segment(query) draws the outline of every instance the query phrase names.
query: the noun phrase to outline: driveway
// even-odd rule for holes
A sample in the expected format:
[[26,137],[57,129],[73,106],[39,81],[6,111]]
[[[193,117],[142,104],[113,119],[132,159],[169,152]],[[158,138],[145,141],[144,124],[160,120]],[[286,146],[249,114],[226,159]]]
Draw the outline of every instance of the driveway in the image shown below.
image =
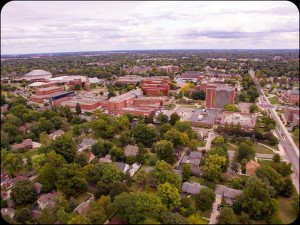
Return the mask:
[[221,211],[217,211],[217,208],[218,204],[221,204],[222,196],[220,195],[216,195],[216,199],[214,203],[213,202],[213,207],[215,211],[211,213],[210,221],[209,224],[217,224],[217,216],[219,216],[220,212]]

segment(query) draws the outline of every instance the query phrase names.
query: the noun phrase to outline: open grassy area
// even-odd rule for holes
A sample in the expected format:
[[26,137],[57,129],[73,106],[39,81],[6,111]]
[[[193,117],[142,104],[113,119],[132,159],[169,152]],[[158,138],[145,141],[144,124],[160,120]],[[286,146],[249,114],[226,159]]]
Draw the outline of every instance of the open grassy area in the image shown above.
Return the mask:
[[269,102],[272,104],[280,104],[280,103],[276,96],[268,98]]
[[178,106],[182,107],[191,108],[197,108],[197,106],[188,104],[181,104]]
[[175,104],[171,103],[172,104],[165,105],[164,108],[168,110],[174,109],[176,106]]
[[200,184],[208,187],[214,190],[215,190],[216,184],[212,182],[202,179],[204,178],[200,178],[193,176],[191,176],[190,179],[189,183],[190,182],[195,182],[200,183]]
[[85,192],[81,194],[76,197],[77,203],[79,204],[85,201],[91,197],[90,195]]
[[197,144],[197,147],[204,147],[206,145],[206,141],[204,140],[199,140]]
[[130,188],[129,186],[129,190],[135,193],[137,193],[141,187],[137,182],[132,182]]
[[283,224],[289,224],[296,220],[296,219],[298,215],[294,212],[291,203],[291,199],[289,198],[279,197],[275,200],[277,200],[278,206],[279,208],[278,215],[281,220]]
[[258,144],[254,144],[253,147],[256,153],[267,154],[275,154],[272,150],[262,145]]
[[237,151],[238,147],[236,144],[228,143],[225,144],[225,145],[227,149],[227,150],[232,151]]

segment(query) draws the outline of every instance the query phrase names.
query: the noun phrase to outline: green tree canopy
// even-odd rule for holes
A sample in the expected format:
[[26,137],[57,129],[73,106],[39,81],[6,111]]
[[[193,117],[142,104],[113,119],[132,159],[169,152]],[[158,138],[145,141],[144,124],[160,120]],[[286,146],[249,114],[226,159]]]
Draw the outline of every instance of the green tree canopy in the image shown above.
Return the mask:
[[205,187],[203,187],[199,192],[199,193],[194,196],[194,197],[196,204],[197,208],[201,210],[201,211],[205,211],[211,208],[213,203],[215,200],[215,195],[212,189]]
[[250,160],[254,158],[255,154],[255,152],[253,148],[253,147],[250,146],[243,142],[239,145],[237,152],[237,160],[240,162],[244,159]]
[[36,195],[37,195],[34,185],[31,181],[27,180],[20,180],[22,181],[18,181],[14,186],[11,191],[11,199],[15,201],[16,205],[23,205],[28,203],[32,203],[37,199]]
[[178,189],[173,185],[167,182],[163,184],[159,184],[157,188],[158,190],[158,195],[163,203],[167,206],[168,209],[172,209],[176,208],[180,206],[180,194]]
[[228,207],[224,207],[224,209],[223,207],[218,218],[218,224],[237,224],[237,220],[236,216],[233,211],[232,208]]
[[49,146],[49,149],[53,150],[58,154],[62,155],[65,160],[69,163],[74,161],[76,153],[76,145],[75,143],[69,135],[62,135],[53,140]]
[[173,164],[175,159],[174,158],[174,150],[173,143],[169,141],[165,140],[161,140],[161,141],[155,143],[154,146],[155,151],[157,155],[160,160],[163,160],[171,164]]
[[157,132],[152,128],[147,126],[147,125],[140,123],[139,123],[135,129],[133,131],[133,135],[137,142],[141,142],[145,147],[151,147],[152,143],[154,143],[157,139]]

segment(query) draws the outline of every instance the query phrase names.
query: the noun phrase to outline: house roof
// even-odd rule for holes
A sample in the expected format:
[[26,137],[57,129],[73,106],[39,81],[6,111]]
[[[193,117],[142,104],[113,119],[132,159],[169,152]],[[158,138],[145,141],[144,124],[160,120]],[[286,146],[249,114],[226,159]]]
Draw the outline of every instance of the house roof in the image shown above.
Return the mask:
[[83,202],[77,206],[74,210],[74,212],[79,213],[77,214],[82,215],[86,213],[89,206],[89,202],[87,201],[85,201]]
[[136,156],[138,152],[139,149],[138,146],[134,145],[127,145],[124,150],[125,157],[126,156]]
[[223,185],[217,185],[215,192],[215,194],[220,195],[221,195],[225,198],[235,199],[237,195],[239,195],[243,193],[243,192],[244,191],[240,190],[229,188]]
[[189,156],[188,158],[188,156],[184,156],[181,162],[182,164],[187,163],[188,163]]
[[40,218],[42,214],[41,211],[37,210],[32,210],[31,213],[32,213],[32,217],[36,219]]
[[182,186],[182,189],[180,189],[184,192],[191,194],[198,194],[201,189],[202,188],[205,186],[201,186],[199,183],[195,182],[190,183],[188,182],[184,182]]
[[116,162],[114,163],[121,171],[125,171],[123,170],[127,167],[125,166],[129,166],[127,164],[120,162]]
[[43,185],[40,183],[36,182],[35,184],[34,182],[34,186],[37,192],[38,195],[41,191]]
[[247,174],[247,170],[254,170],[252,169],[256,170],[259,166],[260,168],[260,164],[252,160],[250,160],[250,161],[246,163],[246,172]]
[[11,208],[2,208],[1,211],[1,215],[6,215],[12,218],[13,217],[15,213],[15,209]]
[[63,134],[66,133],[62,130],[57,130],[53,132],[48,135],[52,138],[55,136],[58,136]]
[[196,151],[192,151],[189,156],[190,159],[200,159],[201,157],[201,153]]
[[25,77],[30,76],[34,76],[49,75],[53,75],[49,72],[44,70],[34,70],[24,75]]
[[42,195],[39,199],[38,197],[38,202],[42,203],[43,204],[47,204],[47,206],[53,206],[55,203],[55,194],[50,193],[46,193],[48,194]]

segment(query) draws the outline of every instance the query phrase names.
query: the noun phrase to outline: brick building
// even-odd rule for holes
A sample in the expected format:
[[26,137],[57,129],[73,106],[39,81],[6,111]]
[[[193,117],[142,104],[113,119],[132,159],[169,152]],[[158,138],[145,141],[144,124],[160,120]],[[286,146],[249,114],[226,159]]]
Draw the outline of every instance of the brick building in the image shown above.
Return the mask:
[[145,95],[149,94],[151,96],[168,95],[168,94],[170,90],[170,81],[168,80],[162,79],[158,79],[152,78],[154,79],[150,79],[144,80],[141,86],[142,90],[144,94]]
[[172,73],[178,73],[179,71],[179,66],[167,65],[169,66],[162,66],[157,68],[157,70],[161,72]]
[[59,92],[64,91],[64,88],[59,86],[49,86],[51,87],[40,88],[36,88],[35,90],[35,94],[38,95],[47,95]]
[[137,83],[142,81],[142,77],[138,75],[128,75],[120,77],[119,77],[116,82],[119,83],[133,84],[137,84]]
[[169,99],[165,96],[161,96],[163,97],[141,97],[133,99],[133,105],[134,107],[147,106],[152,106],[159,107],[164,105],[165,101],[166,101]]
[[224,109],[226,104],[234,104],[235,93],[235,89],[232,87],[227,86],[223,85],[212,84],[208,84],[206,88],[206,107],[209,108],[217,108]]
[[284,113],[286,121],[291,122],[292,124],[292,126],[297,126],[299,123],[299,107],[295,107],[297,106],[293,107],[286,107],[285,110],[285,115]]
[[296,104],[294,103],[299,103],[299,90],[290,90],[282,94],[282,97],[281,97],[284,102],[287,103]]
[[159,109],[156,107],[126,107],[124,108],[120,111],[120,114],[130,114],[134,116],[154,116],[156,111]]

